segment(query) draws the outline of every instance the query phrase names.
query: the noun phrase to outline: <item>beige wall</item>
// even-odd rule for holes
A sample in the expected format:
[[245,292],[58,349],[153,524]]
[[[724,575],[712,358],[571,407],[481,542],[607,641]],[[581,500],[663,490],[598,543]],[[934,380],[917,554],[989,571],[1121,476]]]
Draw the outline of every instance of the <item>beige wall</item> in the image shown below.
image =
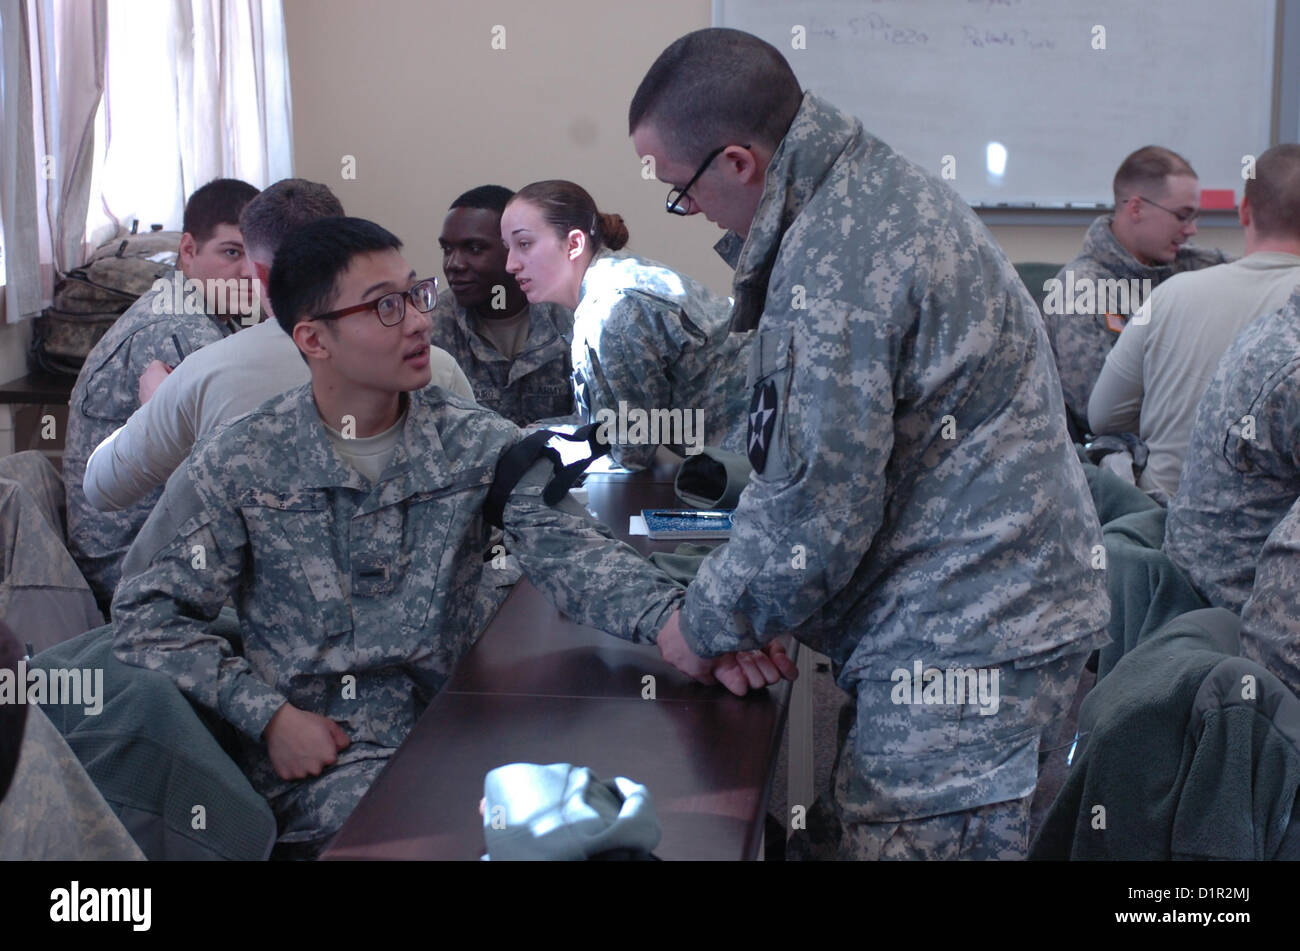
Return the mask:
[[[644,180],[626,132],[627,106],[639,80],[658,53],[678,35],[710,24],[710,0],[666,0],[634,5],[624,0],[496,0],[490,3],[413,0],[284,0],[293,96],[296,174],[334,187],[350,214],[373,218],[403,238],[417,271],[442,273],[436,240],[447,205],[459,193],[478,184],[499,183],[516,189],[533,180],[556,177],[572,179],[591,191],[602,211],[617,211],[628,220],[633,250],[676,267],[720,291],[730,290],[730,272],[710,249],[720,232],[700,215],[687,221],[670,218],[662,209],[666,186]],[[992,229],[1013,261],[1067,261],[1078,252],[1085,227],[1008,226]],[[1240,231],[1215,228],[1197,240],[1241,254]],[[345,155],[356,157],[356,180],[341,178]],[[504,26],[505,50],[492,49],[493,26]]]
[[[659,51],[683,32],[710,25],[710,0],[658,0],[646,4],[611,0],[284,0],[293,98],[296,174],[332,185],[350,213],[377,220],[406,240],[411,263],[423,272],[442,273],[436,239],[447,204],[460,192],[477,184],[498,183],[517,188],[535,179],[564,176],[588,187],[603,210],[621,212],[629,222],[632,249],[683,270],[723,293],[730,289],[729,271],[710,249],[720,232],[700,215],[684,222],[663,213],[664,184],[644,181],[626,133],[626,108],[638,82]],[[993,232],[1013,260],[1066,261],[1078,251],[1084,227],[994,227]],[[29,328],[0,330],[0,367],[5,379],[21,374]],[[1214,229],[1197,240],[1240,254],[1243,247],[1238,229]],[[505,27],[505,50],[492,49],[493,26]],[[342,178],[344,155],[356,158],[356,179]]]

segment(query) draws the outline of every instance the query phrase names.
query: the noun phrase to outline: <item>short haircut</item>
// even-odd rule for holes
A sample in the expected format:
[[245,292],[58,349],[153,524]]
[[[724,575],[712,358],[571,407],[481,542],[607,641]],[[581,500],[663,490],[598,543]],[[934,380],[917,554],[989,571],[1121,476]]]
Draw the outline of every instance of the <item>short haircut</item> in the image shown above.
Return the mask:
[[606,247],[617,251],[626,245],[629,235],[628,230],[621,215],[599,212],[592,196],[578,184],[564,180],[546,180],[526,185],[510,201],[526,201],[536,206],[547,223],[563,240],[572,229],[587,233],[593,254]]
[[1145,191],[1163,191],[1168,177],[1172,175],[1187,175],[1195,177],[1196,173],[1184,158],[1171,150],[1159,146],[1149,145],[1135,151],[1123,160],[1113,179],[1113,194],[1117,206],[1126,200]]
[[645,124],[651,124],[677,154],[672,157],[681,162],[700,162],[710,150],[726,144],[760,144],[774,150],[787,132],[803,100],[800,85],[788,62],[777,48],[755,36],[738,30],[714,28],[692,32],[676,40],[655,60],[634,94],[629,110],[629,135]]
[[272,184],[246,205],[238,221],[246,250],[274,258],[286,234],[303,224],[326,217],[341,217],[346,214],[339,200],[326,185],[298,178],[288,178]]
[[332,217],[315,220],[300,226],[285,236],[276,254],[270,273],[268,290],[274,314],[282,329],[291,334],[294,326],[300,321],[325,310],[336,292],[338,281],[355,257],[362,254],[387,250],[401,250],[402,242],[389,231],[368,220],[348,217]]
[[1300,238],[1300,144],[1277,144],[1260,155],[1255,162],[1255,177],[1247,179],[1244,191],[1251,208],[1251,220],[1257,234],[1265,236]]
[[483,185],[464,192],[451,203],[448,209],[465,208],[490,210],[495,212],[499,215],[504,212],[505,207],[514,194],[512,190],[503,186],[495,185]]
[[257,188],[241,180],[225,178],[219,178],[209,182],[196,190],[189,198],[184,209],[182,228],[184,233],[190,234],[199,245],[209,241],[220,224],[239,226],[242,211],[259,193]]

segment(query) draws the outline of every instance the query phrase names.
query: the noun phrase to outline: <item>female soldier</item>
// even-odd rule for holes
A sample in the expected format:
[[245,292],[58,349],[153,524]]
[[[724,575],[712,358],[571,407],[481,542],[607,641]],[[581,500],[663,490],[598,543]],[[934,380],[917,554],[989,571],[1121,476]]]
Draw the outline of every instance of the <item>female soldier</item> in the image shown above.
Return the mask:
[[552,302],[574,309],[573,374],[577,404],[588,420],[604,424],[616,460],[632,470],[649,466],[659,444],[683,454],[694,454],[707,445],[744,453],[750,397],[745,385],[752,334],[729,333],[731,302],[661,264],[620,251],[629,235],[620,215],[599,213],[589,193],[572,182],[552,180],[533,183],[514,194],[501,218],[502,235],[508,249],[507,268],[531,303]]

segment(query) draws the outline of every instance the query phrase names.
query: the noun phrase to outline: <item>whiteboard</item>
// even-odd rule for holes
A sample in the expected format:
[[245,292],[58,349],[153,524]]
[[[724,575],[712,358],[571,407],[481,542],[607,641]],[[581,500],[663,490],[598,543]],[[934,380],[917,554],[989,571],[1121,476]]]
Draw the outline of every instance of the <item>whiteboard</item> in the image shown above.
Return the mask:
[[[1183,155],[1198,173],[1202,188],[1230,188],[1240,198],[1244,155],[1257,155],[1270,145],[1274,82],[1275,0],[1087,0],[714,0],[714,24],[752,32],[781,49],[804,87],[860,118],[868,131],[926,169],[942,175],[973,205],[1059,207],[1071,204],[1110,206],[1113,174],[1125,155],[1146,144],[1164,145]],[[1005,164],[998,176],[998,145],[1005,150]]]

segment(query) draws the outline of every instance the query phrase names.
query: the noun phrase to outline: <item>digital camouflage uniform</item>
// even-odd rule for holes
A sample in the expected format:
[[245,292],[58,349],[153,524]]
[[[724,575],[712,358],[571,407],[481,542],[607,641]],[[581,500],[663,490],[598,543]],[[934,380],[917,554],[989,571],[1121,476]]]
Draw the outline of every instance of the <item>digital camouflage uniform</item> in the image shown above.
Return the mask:
[[241,326],[235,318],[179,313],[155,313],[155,309],[173,310],[171,281],[164,293],[157,286],[141,297],[116,321],[87,357],[71,395],[63,463],[67,503],[68,547],[100,604],[107,606],[119,579],[122,558],[162,492],[160,487],[129,508],[115,512],[100,512],[89,505],[82,484],[88,459],[100,442],[125,423],[138,407],[138,379],[153,359],[175,366],[193,351],[234,333]]
[[1300,695],[1300,500],[1297,500],[1270,534],[1259,555],[1255,568],[1253,589],[1242,611],[1242,623],[1239,637],[1241,654],[1259,663],[1282,680],[1293,693]]
[[511,361],[471,327],[470,317],[450,292],[440,292],[433,318],[433,344],[450,352],[471,382],[477,402],[522,427],[540,420],[571,415],[574,410],[571,375],[572,312],[558,305],[545,303],[530,305],[529,332],[523,349]]
[[88,775],[79,759],[39,705],[33,704],[28,707],[20,757],[12,784],[0,799],[0,861],[112,861],[141,860],[145,857]]
[[[786,631],[833,660],[838,684],[856,700],[834,775],[835,834],[794,833],[794,848],[825,857],[1024,857],[1042,735],[1066,712],[1087,652],[1104,642],[1109,605],[1103,572],[1092,567],[1102,539],[1088,487],[1067,432],[1059,385],[1038,310],[994,240],[956,193],[863,131],[861,123],[809,93],[767,171],[765,190],[737,263],[735,330],[757,329],[749,376],[752,398],[749,456],[756,469],[737,506],[731,540],[706,558],[686,597],[681,625],[688,644],[704,657],[761,644]],[[980,716],[977,704],[894,704],[895,673],[917,662],[925,668],[995,668],[999,675],[1000,705],[994,715]],[[740,242],[731,234],[718,247],[728,257]]]
[[[730,302],[711,293],[699,283],[660,264],[622,252],[603,251],[592,259],[582,282],[574,327],[573,352],[574,389],[580,413],[591,421],[602,408],[618,413],[623,402],[628,410],[665,410],[702,411],[705,434],[700,444],[743,452],[748,404],[743,387],[752,335],[729,333]],[[613,447],[612,455],[621,465],[636,470],[650,465],[657,445],[646,443]],[[674,450],[683,455],[685,447],[678,443]]]
[[60,476],[48,459],[39,451],[27,451],[0,458],[0,615],[36,653],[104,623],[92,593],[64,543],[63,515],[64,491]]
[[[226,719],[242,733],[242,766],[277,814],[281,844],[311,855],[325,847],[477,634],[476,604],[489,532],[481,510],[500,455],[521,437],[515,425],[465,399],[434,387],[411,394],[402,438],[380,482],[373,486],[339,457],[327,438],[308,385],[284,394],[201,442],[174,476],[128,557],[114,608],[117,654],[123,661],[165,671],[192,700]],[[550,509],[540,497],[551,466],[542,461],[522,480],[505,509],[505,542],[536,586],[577,621],[635,641],[652,642],[682,597],[681,590],[627,546],[610,539],[570,498]],[[336,720],[352,742],[318,779],[292,782],[277,778],[260,737],[275,712],[285,702]],[[244,655],[234,655],[228,642],[205,631],[229,595],[241,621]]]
[[1282,310],[1260,317],[1244,329],[1227,350],[1198,406],[1179,487],[1168,508],[1163,549],[1187,574],[1199,592],[1212,605],[1240,612],[1254,585],[1255,564],[1266,538],[1300,496],[1300,294],[1298,290]]
[[[1141,283],[1127,286],[1138,293],[1130,294],[1127,313],[1108,313],[1098,304],[1096,314],[1050,313],[1054,308],[1044,303],[1044,318],[1062,385],[1066,407],[1080,433],[1088,432],[1088,401],[1106,358],[1132,313],[1136,312],[1145,299]],[[1220,264],[1230,259],[1220,251],[1204,249],[1185,244],[1179,249],[1175,261],[1168,265],[1147,266],[1140,263],[1115,237],[1111,230],[1112,215],[1095,218],[1086,235],[1082,252],[1056,275],[1066,295],[1070,293],[1069,272],[1076,286],[1082,281],[1124,280],[1150,280],[1152,289],[1174,274]]]

